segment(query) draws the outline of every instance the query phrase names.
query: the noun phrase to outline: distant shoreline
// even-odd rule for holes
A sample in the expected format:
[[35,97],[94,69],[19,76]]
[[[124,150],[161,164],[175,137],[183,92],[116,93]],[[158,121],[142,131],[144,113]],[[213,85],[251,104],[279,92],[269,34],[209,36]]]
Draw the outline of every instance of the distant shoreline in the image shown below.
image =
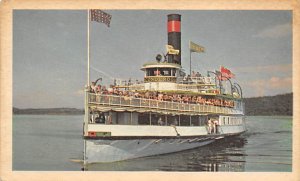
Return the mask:
[[[245,104],[245,110],[246,116],[292,116],[293,114],[293,93],[287,93],[289,94],[284,94],[273,96],[269,96],[249,98],[244,98]],[[13,114],[18,115],[83,115],[84,113],[84,109],[70,108],[35,108],[21,109],[14,107],[13,108]]]
[[31,108],[27,109],[23,109],[15,108],[14,106],[13,110],[13,114],[18,115],[18,114],[20,115],[24,114],[22,115],[82,115],[84,114],[84,110],[83,109],[69,108],[47,108],[33,109]]

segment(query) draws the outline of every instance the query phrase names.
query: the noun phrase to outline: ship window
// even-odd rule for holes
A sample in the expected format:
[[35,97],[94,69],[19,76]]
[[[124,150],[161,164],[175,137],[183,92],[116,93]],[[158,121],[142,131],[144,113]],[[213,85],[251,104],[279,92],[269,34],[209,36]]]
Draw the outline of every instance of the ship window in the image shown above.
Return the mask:
[[176,69],[172,69],[172,75],[170,76],[176,76]]
[[190,126],[190,117],[185,115],[181,115],[180,118],[180,126]]
[[171,76],[171,69],[169,68],[164,68],[160,69],[160,71],[162,76]]
[[175,126],[179,126],[179,120],[178,116],[174,115],[169,115],[165,117],[167,118],[166,119],[167,125]]
[[192,116],[191,119],[191,126],[199,126],[198,116]]
[[199,116],[199,125],[202,126],[207,124],[207,117],[205,116]]
[[150,125],[150,115],[148,114],[139,114],[138,117],[138,125]]
[[146,70],[146,75],[149,76],[155,76],[155,74],[157,70],[156,68],[150,68]]

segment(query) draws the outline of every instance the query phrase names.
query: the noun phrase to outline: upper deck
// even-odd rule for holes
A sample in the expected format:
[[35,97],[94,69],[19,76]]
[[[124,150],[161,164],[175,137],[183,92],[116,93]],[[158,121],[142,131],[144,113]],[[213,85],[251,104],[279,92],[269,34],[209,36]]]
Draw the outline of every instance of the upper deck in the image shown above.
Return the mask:
[[87,91],[86,96],[88,96],[88,104],[91,109],[102,111],[104,112],[109,111],[129,111],[142,112],[155,112],[165,114],[172,114],[176,115],[180,114],[191,115],[217,114],[234,115],[244,115],[244,103],[238,100],[226,101],[222,101],[214,99],[203,100],[199,99],[194,102],[180,101],[163,100],[159,100],[151,98],[136,98],[133,96],[124,95],[126,96],[106,94],[102,94],[88,93]]
[[118,88],[124,88],[130,91],[156,91],[163,92],[184,93],[188,93],[202,95],[230,95],[236,98],[242,98],[240,87],[234,86],[229,79],[225,82],[219,78],[215,72],[208,71],[206,76],[202,75],[198,72],[192,75],[186,75],[179,64],[164,62],[151,62],[143,65],[141,69],[144,71],[144,80],[132,82],[131,80],[125,81],[120,80],[114,85]]
[[[145,73],[143,82],[136,81],[135,83],[130,79],[127,81],[114,81],[114,85],[111,85],[110,88],[97,91],[92,91],[88,90],[86,94],[89,106],[93,109],[97,109],[103,111],[111,110],[114,111],[118,111],[155,112],[160,112],[164,114],[195,114],[193,115],[211,114],[244,115],[244,110],[240,87],[234,87],[229,79],[225,82],[222,82],[222,77],[220,78],[217,73],[208,71],[207,76],[203,76],[199,73],[186,76],[182,70],[179,64],[164,62],[152,62],[144,64],[141,70]],[[230,85],[226,85],[229,81]]]

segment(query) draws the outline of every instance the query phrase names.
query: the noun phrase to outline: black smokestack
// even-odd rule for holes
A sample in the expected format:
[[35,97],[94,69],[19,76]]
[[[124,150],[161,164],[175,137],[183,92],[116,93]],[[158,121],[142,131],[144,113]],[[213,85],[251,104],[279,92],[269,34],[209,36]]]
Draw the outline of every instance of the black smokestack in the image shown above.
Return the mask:
[[177,14],[169,14],[168,17],[168,45],[172,45],[173,46],[175,50],[179,50],[179,54],[177,55],[169,55],[168,58],[168,62],[171,63],[176,63],[181,65],[181,15]]

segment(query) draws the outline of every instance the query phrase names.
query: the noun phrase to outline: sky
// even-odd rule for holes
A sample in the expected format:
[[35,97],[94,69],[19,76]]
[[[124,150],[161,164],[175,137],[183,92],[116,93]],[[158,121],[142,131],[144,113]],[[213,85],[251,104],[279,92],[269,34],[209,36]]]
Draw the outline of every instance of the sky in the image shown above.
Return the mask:
[[[198,71],[204,76],[208,70],[214,71],[219,70],[221,65],[231,70],[236,75],[232,81],[240,84],[243,90],[243,97],[270,96],[292,92],[292,11],[253,11],[187,10],[104,10],[112,16],[110,27],[102,23],[90,22],[90,63],[91,81],[103,77],[103,83],[111,83],[113,78],[132,79],[143,80],[143,73],[140,69],[144,63],[155,60],[157,54],[166,53],[165,45],[167,44],[167,15],[173,13],[181,14],[181,38],[182,56],[181,61],[184,69],[189,72],[189,40],[205,47],[205,53],[192,53],[192,70]],[[13,10],[13,106],[20,108],[44,108],[65,107],[84,108],[84,87],[87,83],[87,10]]]

